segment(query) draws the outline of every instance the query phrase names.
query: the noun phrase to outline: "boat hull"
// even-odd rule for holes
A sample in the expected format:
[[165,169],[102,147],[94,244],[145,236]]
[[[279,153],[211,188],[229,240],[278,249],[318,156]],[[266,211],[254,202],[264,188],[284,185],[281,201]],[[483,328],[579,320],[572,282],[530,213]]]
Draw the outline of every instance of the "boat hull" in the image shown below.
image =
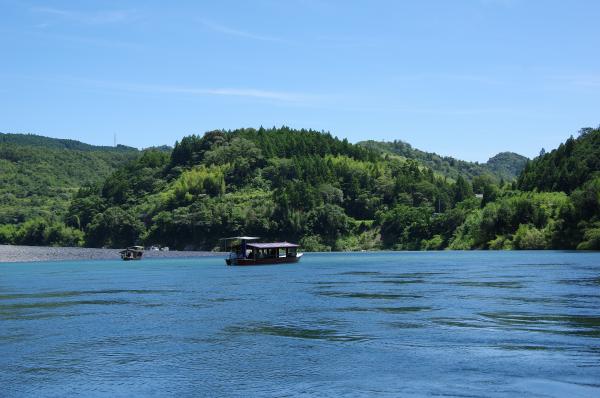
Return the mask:
[[298,263],[302,255],[300,255],[293,257],[264,258],[258,259],[235,259],[237,258],[229,259],[229,258],[225,260],[227,265],[238,266],[268,265],[279,264],[283,264]]
[[137,261],[142,259],[142,256],[140,256],[135,258],[129,257],[122,257],[122,260],[125,261]]

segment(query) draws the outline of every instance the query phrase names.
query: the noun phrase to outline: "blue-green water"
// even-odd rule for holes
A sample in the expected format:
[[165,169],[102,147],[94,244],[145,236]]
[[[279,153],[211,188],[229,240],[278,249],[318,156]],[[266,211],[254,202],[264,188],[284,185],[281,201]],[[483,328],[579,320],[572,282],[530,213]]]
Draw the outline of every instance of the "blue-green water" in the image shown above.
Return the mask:
[[0,264],[0,397],[27,396],[240,396],[541,396],[600,396],[600,253],[538,252],[444,252],[418,253],[306,254],[300,264],[256,267],[226,267],[222,258],[151,260],[136,262],[106,261]]

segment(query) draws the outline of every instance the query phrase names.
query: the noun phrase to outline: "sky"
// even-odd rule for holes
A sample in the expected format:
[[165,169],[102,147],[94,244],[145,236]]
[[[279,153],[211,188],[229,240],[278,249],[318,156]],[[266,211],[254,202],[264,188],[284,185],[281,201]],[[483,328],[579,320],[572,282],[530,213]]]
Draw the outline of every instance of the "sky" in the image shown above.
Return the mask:
[[250,1],[32,1],[0,0],[0,133],[30,133],[77,140],[98,145],[112,145],[115,133],[118,143],[138,147],[172,144],[183,136],[224,128],[287,126],[323,130],[353,142],[364,140],[403,140],[420,149],[482,163],[500,151],[513,151],[533,158],[543,148],[551,150],[583,127],[597,127],[600,123],[600,1],[505,0],[407,1],[260,0]]

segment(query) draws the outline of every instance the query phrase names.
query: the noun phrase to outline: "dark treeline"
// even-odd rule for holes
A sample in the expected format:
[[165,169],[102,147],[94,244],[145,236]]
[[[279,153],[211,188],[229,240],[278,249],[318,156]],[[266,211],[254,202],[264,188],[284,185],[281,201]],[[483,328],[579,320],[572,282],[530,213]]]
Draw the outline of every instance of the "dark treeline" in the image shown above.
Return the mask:
[[[599,130],[585,129],[578,139],[571,139],[556,150],[535,159],[527,165],[517,180],[505,179],[492,172],[448,178],[420,161],[382,153],[378,148],[352,144],[321,132],[283,128],[211,131],[201,136],[189,136],[176,143],[172,151],[147,150],[101,181],[88,184],[77,191],[60,221],[38,219],[0,226],[0,241],[33,244],[79,244],[95,247],[122,247],[136,243],[164,245],[179,249],[217,249],[221,237],[240,234],[299,241],[306,250],[360,250],[393,249],[397,250],[486,249],[600,248],[600,180],[598,176]],[[497,159],[498,167],[510,170],[512,157]],[[548,166],[566,171],[546,173]],[[573,154],[586,165],[573,164]]]

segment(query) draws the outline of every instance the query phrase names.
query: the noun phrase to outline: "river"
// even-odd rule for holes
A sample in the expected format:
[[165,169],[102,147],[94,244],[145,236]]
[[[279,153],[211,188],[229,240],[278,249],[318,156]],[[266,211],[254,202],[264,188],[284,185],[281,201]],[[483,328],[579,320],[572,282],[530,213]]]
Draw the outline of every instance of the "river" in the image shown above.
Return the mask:
[[431,252],[306,254],[299,264],[255,267],[226,267],[222,258],[148,259],[137,262],[103,261],[64,261],[0,264],[0,397],[104,396],[109,397],[154,396],[309,396],[328,397],[351,396],[584,397],[600,396],[600,253],[548,252]]

